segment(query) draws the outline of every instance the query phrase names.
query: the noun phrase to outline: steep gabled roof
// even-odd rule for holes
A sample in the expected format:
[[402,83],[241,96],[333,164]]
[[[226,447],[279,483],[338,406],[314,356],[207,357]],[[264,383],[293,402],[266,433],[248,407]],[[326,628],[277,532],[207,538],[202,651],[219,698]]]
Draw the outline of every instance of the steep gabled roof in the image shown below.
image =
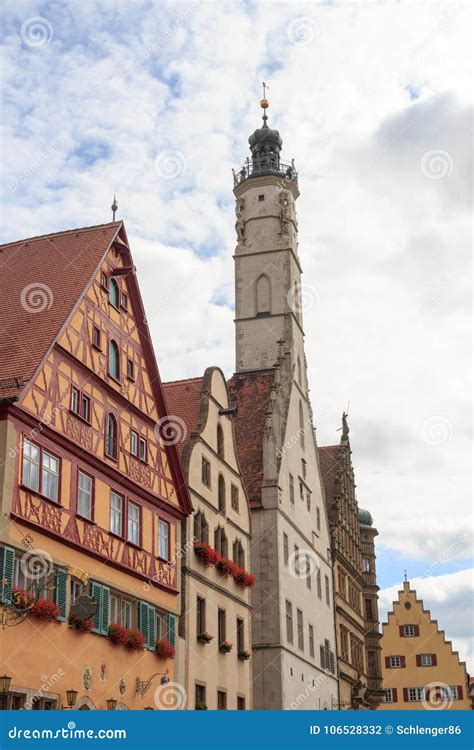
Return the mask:
[[330,445],[332,446],[319,447],[320,468],[321,478],[323,483],[326,505],[329,510],[329,504],[333,502],[336,476],[340,468],[340,460],[339,455],[340,445]]
[[122,221],[108,224],[60,232],[0,245],[0,399],[17,396],[25,384],[29,381],[59,332],[121,228]]
[[177,446],[181,454],[191,435],[199,427],[200,419],[201,396],[204,378],[202,377],[188,379],[168,382],[163,383],[164,391],[169,414],[173,423],[173,416],[181,420],[184,425],[185,429],[176,431],[180,438]]
[[275,380],[275,369],[257,371],[235,374],[228,382],[231,399],[237,404],[237,412],[234,424],[239,462],[244,483],[251,507],[255,507],[261,504],[261,488],[264,474],[263,457],[263,447],[264,431],[270,406],[270,399]]

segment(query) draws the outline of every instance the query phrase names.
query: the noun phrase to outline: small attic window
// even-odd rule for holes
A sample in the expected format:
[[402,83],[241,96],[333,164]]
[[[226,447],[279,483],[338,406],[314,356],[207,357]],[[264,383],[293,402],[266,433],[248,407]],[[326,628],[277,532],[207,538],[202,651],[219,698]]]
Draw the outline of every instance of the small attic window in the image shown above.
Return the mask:
[[109,301],[112,306],[118,309],[119,307],[119,303],[120,293],[119,286],[117,282],[114,278],[111,277],[109,285]]
[[122,290],[121,295],[121,308],[125,310],[128,310],[128,295],[124,292]]
[[260,194],[258,197],[258,201],[263,202],[265,198],[264,194]]
[[101,287],[106,290],[108,291],[108,278],[107,274],[103,271],[101,273]]

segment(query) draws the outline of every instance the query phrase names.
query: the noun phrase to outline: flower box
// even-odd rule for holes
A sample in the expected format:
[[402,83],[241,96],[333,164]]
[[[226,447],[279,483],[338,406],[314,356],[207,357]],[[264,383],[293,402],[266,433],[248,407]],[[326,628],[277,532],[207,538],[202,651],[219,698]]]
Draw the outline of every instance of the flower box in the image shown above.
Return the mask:
[[248,588],[252,588],[255,584],[256,580],[255,577],[243,569],[239,569],[238,573],[234,577],[237,583]]
[[125,628],[126,633],[125,648],[130,651],[140,651],[144,649],[145,642],[144,641],[144,636],[141,631],[136,628]]
[[69,624],[71,628],[78,631],[82,633],[90,633],[92,629],[93,625],[92,616],[82,621],[80,618],[71,616],[69,619]]
[[126,628],[120,624],[114,623],[108,626],[108,639],[115,645],[125,645],[127,638]]
[[235,578],[238,573],[240,569],[234,562],[227,558],[221,558],[216,566],[220,571],[226,575],[231,575]]
[[60,615],[60,608],[54,601],[47,599],[38,599],[35,604],[31,607],[30,612],[31,616],[44,622],[53,622],[57,620]]
[[159,658],[167,660],[168,659],[174,659],[175,654],[175,650],[173,646],[169,642],[167,639],[162,639],[156,643],[156,648],[155,646],[156,653]]
[[202,633],[197,636],[197,640],[203,643],[209,643],[213,640],[214,636],[206,632]]
[[250,658],[250,654],[247,650],[243,650],[238,653],[238,658],[241,660],[247,660]]
[[194,547],[195,553],[208,568],[214,565],[217,565],[221,558],[218,552],[208,544],[203,542],[195,542]]
[[196,703],[195,710],[208,710],[208,708],[206,704],[203,702],[199,701],[197,702]]
[[232,650],[233,644],[232,642],[226,640],[219,645],[219,650],[224,653],[228,653]]

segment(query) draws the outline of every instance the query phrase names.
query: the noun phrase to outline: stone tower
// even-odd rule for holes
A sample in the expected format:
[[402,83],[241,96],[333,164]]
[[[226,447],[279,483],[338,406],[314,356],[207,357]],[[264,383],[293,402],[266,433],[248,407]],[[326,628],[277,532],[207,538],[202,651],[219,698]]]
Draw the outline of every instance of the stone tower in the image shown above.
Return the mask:
[[236,372],[230,382],[230,391],[237,408],[235,426],[239,461],[252,512],[251,569],[257,580],[252,595],[252,664],[254,709],[329,709],[338,707],[337,674],[332,574],[328,526],[321,484],[318,455],[307,384],[301,300],[301,271],[298,255],[295,203],[299,194],[295,164],[281,161],[282,140],[278,132],[267,126],[268,100],[262,99],[263,123],[249,138],[251,155],[234,177],[237,243],[235,254],[236,303]]

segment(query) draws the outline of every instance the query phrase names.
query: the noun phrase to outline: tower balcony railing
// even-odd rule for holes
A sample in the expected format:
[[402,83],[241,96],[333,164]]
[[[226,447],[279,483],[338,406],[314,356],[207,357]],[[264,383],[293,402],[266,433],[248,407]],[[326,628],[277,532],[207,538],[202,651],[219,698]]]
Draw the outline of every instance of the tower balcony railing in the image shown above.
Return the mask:
[[294,164],[294,160],[288,163],[269,157],[248,159],[238,171],[233,169],[234,187],[238,186],[242,182],[248,179],[262,176],[273,175],[277,176],[288,181],[293,181],[297,183],[298,177]]

